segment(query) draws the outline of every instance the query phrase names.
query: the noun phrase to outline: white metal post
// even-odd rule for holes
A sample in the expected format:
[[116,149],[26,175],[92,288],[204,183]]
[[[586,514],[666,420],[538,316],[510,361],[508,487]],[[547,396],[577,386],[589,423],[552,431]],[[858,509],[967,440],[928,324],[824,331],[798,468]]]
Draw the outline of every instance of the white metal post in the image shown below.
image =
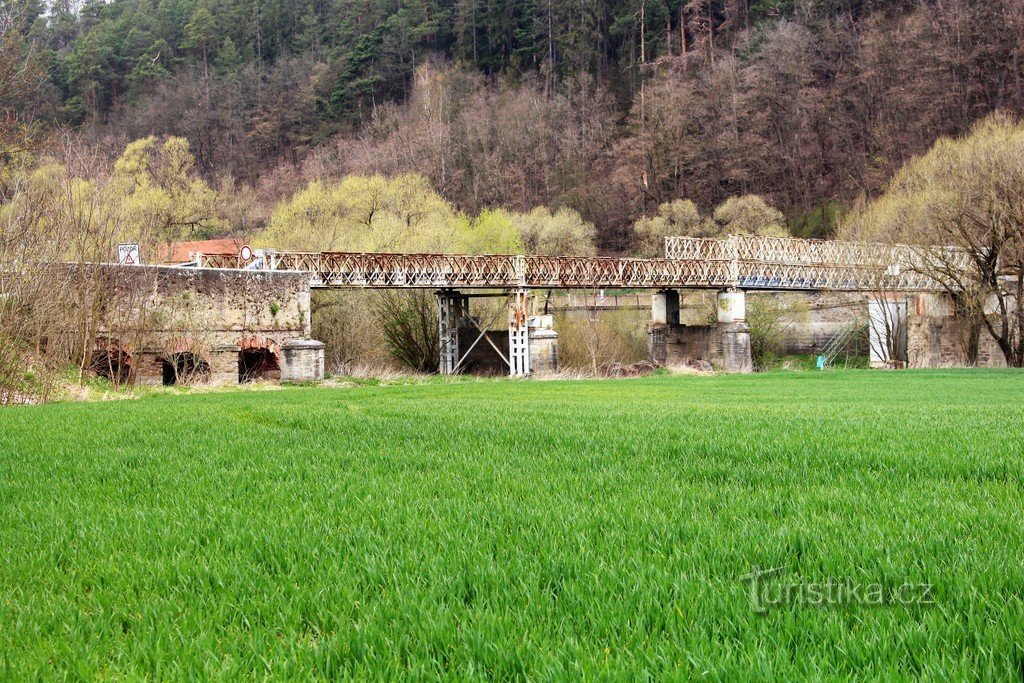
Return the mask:
[[527,289],[519,289],[511,293],[509,303],[509,374],[514,377],[521,376],[530,375],[529,330],[527,320],[527,305],[529,293]]
[[439,370],[441,374],[450,375],[456,372],[460,360],[458,335],[459,329],[459,318],[462,313],[462,303],[463,299],[459,293],[451,290],[441,290],[436,293],[439,319],[439,341],[440,357]]

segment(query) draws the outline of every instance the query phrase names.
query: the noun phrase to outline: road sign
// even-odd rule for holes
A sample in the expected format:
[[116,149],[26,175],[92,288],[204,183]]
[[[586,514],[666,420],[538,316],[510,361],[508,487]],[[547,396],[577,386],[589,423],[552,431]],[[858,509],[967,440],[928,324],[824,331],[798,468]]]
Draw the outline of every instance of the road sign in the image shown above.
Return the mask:
[[122,243],[117,245],[118,257],[118,263],[122,265],[137,265],[141,264],[140,247],[139,243]]
[[253,257],[253,251],[249,245],[243,245],[240,251],[240,257],[242,261],[250,261]]

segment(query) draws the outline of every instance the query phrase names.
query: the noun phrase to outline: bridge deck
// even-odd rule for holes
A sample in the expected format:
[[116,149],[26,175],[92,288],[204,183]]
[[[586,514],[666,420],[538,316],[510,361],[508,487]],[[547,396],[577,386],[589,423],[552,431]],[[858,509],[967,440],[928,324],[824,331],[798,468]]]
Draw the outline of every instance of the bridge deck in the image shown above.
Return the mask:
[[942,284],[921,273],[922,252],[906,247],[743,236],[724,239],[667,238],[666,245],[667,258],[652,259],[502,255],[473,255],[263,251],[245,263],[235,254],[197,255],[196,267],[307,272],[313,288],[343,288],[560,289],[657,288],[872,291],[935,291],[943,289]]

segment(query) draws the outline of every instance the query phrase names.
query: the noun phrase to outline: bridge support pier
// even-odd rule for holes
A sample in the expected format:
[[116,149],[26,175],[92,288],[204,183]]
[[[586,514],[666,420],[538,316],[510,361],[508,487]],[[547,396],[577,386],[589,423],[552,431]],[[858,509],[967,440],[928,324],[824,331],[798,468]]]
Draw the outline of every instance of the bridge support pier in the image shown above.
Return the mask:
[[439,345],[440,357],[439,370],[440,374],[447,375],[455,374],[458,370],[462,358],[459,346],[459,332],[463,318],[468,314],[468,298],[454,290],[439,290],[436,294],[439,319]]
[[553,329],[552,316],[548,315],[530,317],[529,328],[529,346],[530,368],[532,374],[556,372],[558,368],[558,333]]
[[[552,328],[552,316],[529,316],[531,296],[529,290],[518,289],[502,293],[465,294],[458,291],[445,289],[436,292],[439,326],[439,373],[449,375],[456,374],[467,369],[488,372],[506,368],[510,377],[524,377],[536,372],[552,372],[557,370],[557,334]],[[484,321],[470,314],[469,299],[482,297],[503,298],[507,301],[502,306],[492,309],[492,319]],[[508,317],[507,338],[491,328],[506,308]]]
[[680,324],[680,298],[678,290],[660,290],[652,296],[652,325],[657,326],[676,326]]
[[753,370],[751,351],[749,326],[746,322],[745,291],[736,289],[720,291],[717,298],[718,331],[721,354],[720,363],[723,371],[733,373],[747,373]]
[[509,321],[508,325],[509,345],[509,375],[513,377],[521,377],[529,375],[531,371],[530,340],[527,305],[530,292],[524,289],[519,289],[510,294],[508,307]]
[[752,365],[749,328],[745,319],[745,296],[743,291],[727,290],[720,292],[717,299],[717,323],[698,325],[680,325],[679,291],[662,290],[652,296],[652,323],[649,329],[648,346],[649,360],[666,365],[694,363],[713,366],[725,372],[740,373],[752,371]]

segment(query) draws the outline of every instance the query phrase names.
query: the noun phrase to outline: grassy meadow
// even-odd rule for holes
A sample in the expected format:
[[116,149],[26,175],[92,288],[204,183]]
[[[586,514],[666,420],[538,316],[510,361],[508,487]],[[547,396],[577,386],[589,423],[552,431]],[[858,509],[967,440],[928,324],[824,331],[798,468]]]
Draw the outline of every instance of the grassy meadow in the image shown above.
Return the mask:
[[[152,396],[136,400],[5,408],[0,417],[0,678],[454,677],[459,678],[709,678],[904,677],[1021,679],[1024,661],[1024,374],[1012,371],[838,371],[606,381],[443,381],[416,385]],[[828,604],[768,588],[757,605],[745,576],[756,567],[776,569],[775,585],[876,584],[888,595],[902,585],[930,586],[926,601],[871,603],[864,596]]]

